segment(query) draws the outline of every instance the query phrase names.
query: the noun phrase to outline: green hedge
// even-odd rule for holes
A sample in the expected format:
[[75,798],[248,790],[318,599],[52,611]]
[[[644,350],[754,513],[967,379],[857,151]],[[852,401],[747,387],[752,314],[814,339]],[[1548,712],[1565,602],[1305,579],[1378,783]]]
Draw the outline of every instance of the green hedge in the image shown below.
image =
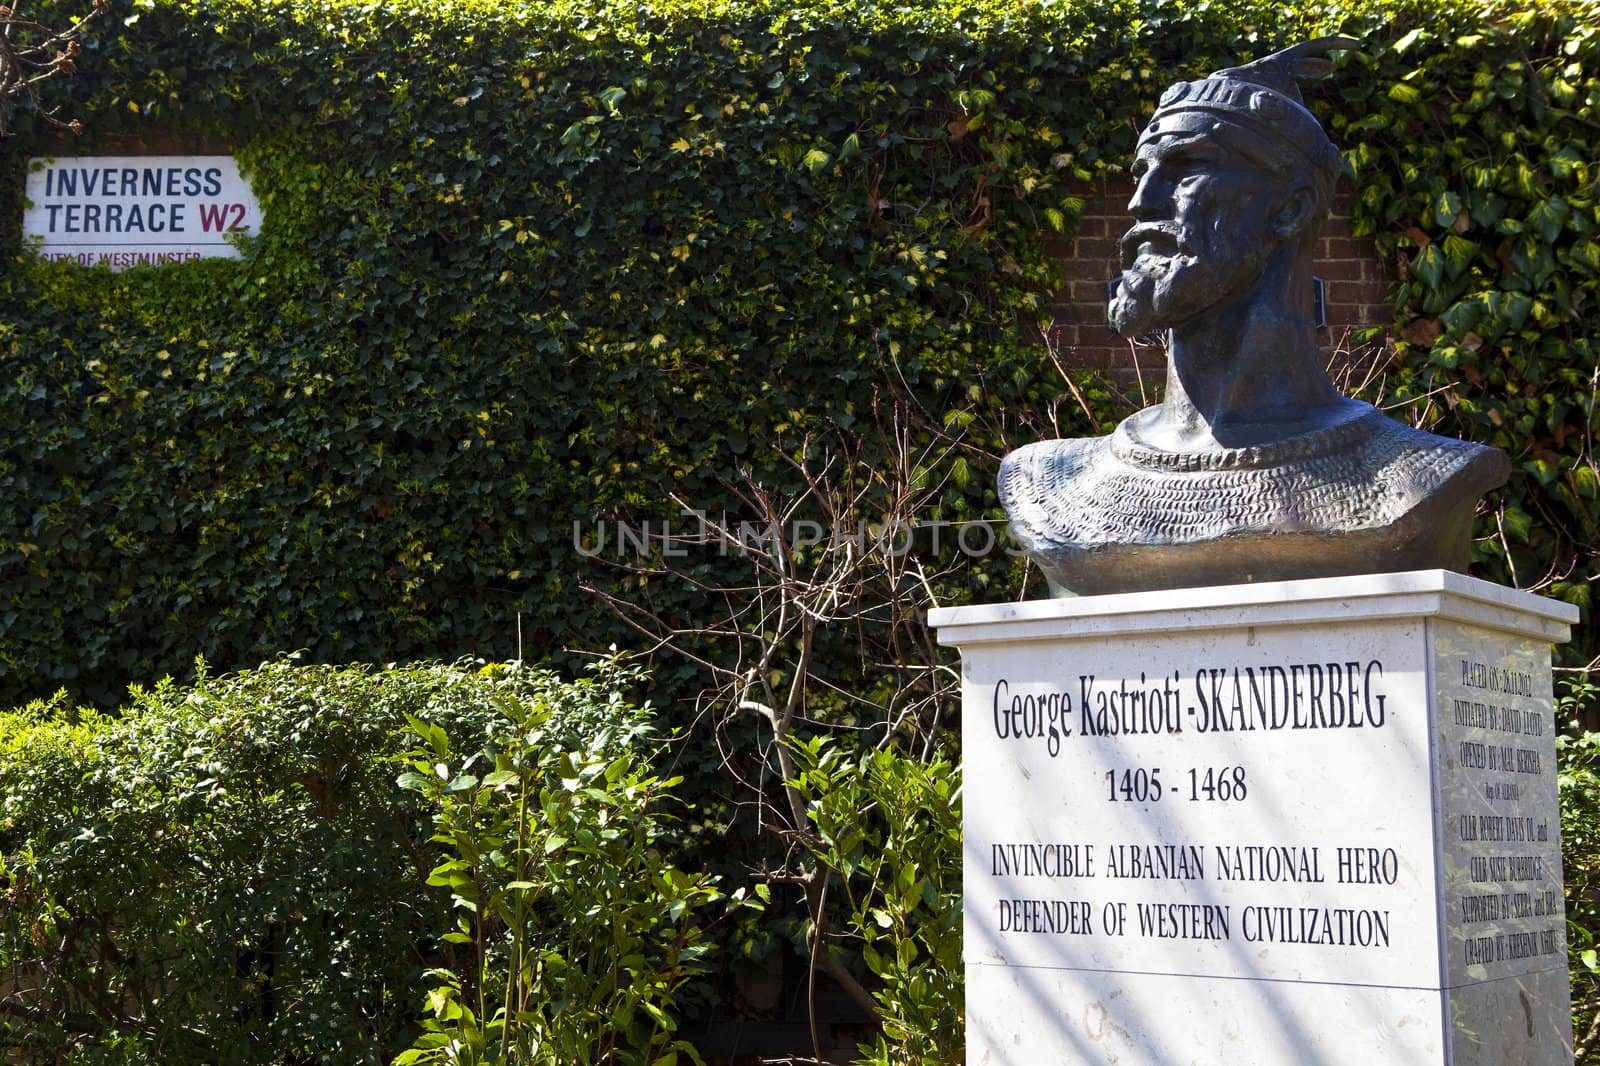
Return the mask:
[[[1500,538],[1487,555],[1486,576],[1524,587],[1537,584],[1588,611],[1597,568],[1596,541],[1600,488],[1594,445],[1600,340],[1589,320],[1600,289],[1600,136],[1592,117],[1600,106],[1600,8],[1582,4],[1557,17],[1555,6],[1494,4],[1483,22],[1458,16],[1421,21],[1362,60],[1372,77],[1345,87],[1331,124],[1356,178],[1358,223],[1397,271],[1394,357],[1383,398],[1452,433],[1498,446],[1510,453],[1516,470],[1507,489],[1490,497],[1497,512],[1479,528]],[[1582,662],[1599,651],[1593,633],[1581,632],[1572,656]]]
[[[427,991],[449,973],[474,996],[485,951],[498,958],[497,942],[455,944],[460,887],[439,871],[466,868],[488,881],[491,859],[469,851],[470,866],[454,859],[475,840],[470,831],[445,833],[450,804],[531,734],[550,772],[533,783],[565,799],[546,779],[570,764],[605,789],[610,766],[640,774],[653,748],[642,732],[643,713],[616,695],[632,678],[612,672],[574,683],[535,669],[423,665],[378,671],[300,666],[283,660],[243,674],[139,692],[114,720],[55,701],[0,714],[0,1038],[0,1057],[23,1063],[388,1063],[421,1035]],[[551,870],[594,866],[582,853],[588,836],[630,836],[615,879],[564,877],[565,906],[653,915],[638,941],[688,935],[659,916],[675,872],[652,849],[662,830],[642,788],[623,797],[618,790],[565,812],[561,824],[576,842],[564,852],[538,839]],[[425,746],[408,734],[414,727],[448,748],[423,762],[451,767],[445,795],[402,786],[403,756]],[[557,976],[544,992],[565,997],[575,1016],[566,1025],[597,1044],[611,1036],[592,1011],[618,1005]],[[530,921],[565,929],[541,893],[519,903]],[[670,1009],[673,996],[649,989],[653,1005]],[[590,983],[607,978],[602,966],[583,968]],[[641,982],[654,976],[643,957],[635,962]]]
[[[139,1],[99,21],[68,93],[87,130],[72,152],[119,151],[128,135],[180,135],[231,144],[253,179],[267,219],[242,259],[108,273],[27,261],[12,235],[0,304],[0,702],[19,702],[60,687],[110,706],[129,679],[183,673],[197,651],[226,669],[296,647],[323,661],[516,654],[519,624],[527,655],[626,638],[579,581],[611,578],[573,548],[573,524],[675,515],[669,489],[707,510],[740,509],[723,478],[744,468],[782,494],[797,478],[778,457],[823,432],[843,432],[858,463],[882,463],[879,416],[927,438],[947,425],[969,428],[928,477],[951,476],[937,519],[997,517],[992,464],[1004,447],[1036,435],[1060,383],[1018,327],[1043,316],[1057,280],[1041,238],[1074,229],[1081,183],[1126,165],[1138,125],[1167,81],[1336,26],[1372,41],[1312,101],[1348,146],[1360,193],[1358,222],[1409,269],[1395,297],[1406,337],[1382,382],[1397,413],[1508,448],[1519,467],[1500,516],[1522,584],[1557,570],[1558,593],[1586,605],[1596,507],[1591,447],[1595,353],[1577,315],[1597,289],[1595,182],[1596,27],[1572,13],[1430,3],[1301,7],[1191,3],[834,5],[665,1],[611,4]],[[967,567],[944,595],[1011,593],[1020,573],[1001,557]],[[23,161],[48,143],[37,128],[5,145],[12,191],[0,218],[17,219]],[[648,591],[662,609],[691,617],[707,609],[695,592],[657,581]],[[1502,548],[1485,541],[1479,561],[1488,576],[1509,577]]]

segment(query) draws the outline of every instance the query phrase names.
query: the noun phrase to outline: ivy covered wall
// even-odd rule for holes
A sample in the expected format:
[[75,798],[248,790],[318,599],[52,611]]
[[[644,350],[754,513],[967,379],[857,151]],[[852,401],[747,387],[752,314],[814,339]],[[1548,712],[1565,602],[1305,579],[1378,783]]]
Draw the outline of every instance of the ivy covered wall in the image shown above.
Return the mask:
[[[1600,281],[1596,174],[1600,47],[1594,10],[1491,4],[1214,5],[1201,2],[828,4],[670,0],[620,4],[136,1],[97,23],[67,94],[86,131],[68,147],[35,125],[5,144],[5,259],[0,298],[0,703],[67,687],[107,704],[132,680],[186,672],[197,653],[226,669],[299,647],[326,661],[517,654],[534,655],[628,639],[579,580],[621,580],[574,548],[573,527],[678,514],[669,492],[710,511],[742,507],[724,482],[741,469],[783,492],[798,476],[781,458],[818,432],[843,433],[855,462],[881,461],[880,421],[899,418],[924,439],[967,426],[926,475],[949,478],[937,519],[997,517],[993,468],[1003,448],[1038,434],[1063,383],[1028,337],[1061,282],[1045,238],[1072,234],[1082,205],[1070,190],[1126,167],[1139,125],[1167,82],[1337,28],[1371,42],[1310,98],[1346,152],[1356,191],[1355,221],[1405,273],[1395,292],[1395,347],[1366,393],[1404,418],[1507,448],[1518,471],[1480,524],[1479,572],[1587,604],[1597,509],[1593,452],[1596,350],[1583,321]],[[111,273],[30,261],[15,231],[28,156],[125,152],[131,140],[230,147],[252,177],[266,221],[241,258]],[[968,563],[946,595],[1015,595],[1023,572],[1001,555]],[[705,608],[692,589],[656,586],[648,594],[686,615]],[[1084,381],[1086,401],[1114,420],[1122,401]]]

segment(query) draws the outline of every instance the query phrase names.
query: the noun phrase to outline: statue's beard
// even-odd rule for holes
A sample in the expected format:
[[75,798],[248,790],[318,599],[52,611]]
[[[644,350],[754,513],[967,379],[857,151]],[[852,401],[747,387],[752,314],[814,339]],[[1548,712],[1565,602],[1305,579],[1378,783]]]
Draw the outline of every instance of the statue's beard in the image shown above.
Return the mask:
[[1217,261],[1210,249],[1195,249],[1177,227],[1161,224],[1140,224],[1131,229],[1122,241],[1123,272],[1109,309],[1111,323],[1120,335],[1131,337],[1144,335],[1176,325],[1216,303],[1220,295],[1219,288],[1224,280],[1212,265]]

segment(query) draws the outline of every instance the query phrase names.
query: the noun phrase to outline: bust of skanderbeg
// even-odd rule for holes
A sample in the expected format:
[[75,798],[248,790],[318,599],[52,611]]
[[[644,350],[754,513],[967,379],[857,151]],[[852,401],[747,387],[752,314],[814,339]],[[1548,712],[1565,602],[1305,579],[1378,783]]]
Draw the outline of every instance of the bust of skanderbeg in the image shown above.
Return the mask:
[[1327,71],[1326,53],[1358,42],[1329,37],[1168,89],[1137,143],[1130,227],[1121,243],[1122,274],[1110,307],[1112,323],[1124,337],[1167,331],[1168,372],[1163,402],[1130,416],[1108,437],[1038,442],[1006,455],[998,478],[1012,536],[1044,571],[1055,595],[1073,595],[1434,568],[1466,569],[1475,501],[1505,480],[1510,465],[1501,451],[1416,430],[1336,391],[1324,368],[1313,320],[1313,254],[1340,167],[1340,154],[1301,100],[1296,77]]

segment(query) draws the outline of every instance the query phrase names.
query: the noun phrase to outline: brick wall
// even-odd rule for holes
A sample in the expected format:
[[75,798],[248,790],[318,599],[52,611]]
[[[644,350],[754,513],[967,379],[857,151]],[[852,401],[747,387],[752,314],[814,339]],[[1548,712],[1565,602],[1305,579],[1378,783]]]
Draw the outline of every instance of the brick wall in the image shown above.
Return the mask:
[[[1055,240],[1050,250],[1064,265],[1065,284],[1056,299],[1052,336],[1067,366],[1127,371],[1158,372],[1164,367],[1164,353],[1157,345],[1129,344],[1106,326],[1105,303],[1106,281],[1118,274],[1119,242],[1132,220],[1125,210],[1132,191],[1131,181],[1120,179],[1085,188],[1078,193],[1086,200],[1079,232],[1073,240]],[[1325,229],[1314,273],[1324,280],[1327,326],[1320,333],[1330,356],[1349,347],[1348,334],[1352,328],[1390,324],[1391,316],[1386,294],[1390,276],[1370,239],[1351,236],[1348,194],[1336,198],[1333,215]]]

